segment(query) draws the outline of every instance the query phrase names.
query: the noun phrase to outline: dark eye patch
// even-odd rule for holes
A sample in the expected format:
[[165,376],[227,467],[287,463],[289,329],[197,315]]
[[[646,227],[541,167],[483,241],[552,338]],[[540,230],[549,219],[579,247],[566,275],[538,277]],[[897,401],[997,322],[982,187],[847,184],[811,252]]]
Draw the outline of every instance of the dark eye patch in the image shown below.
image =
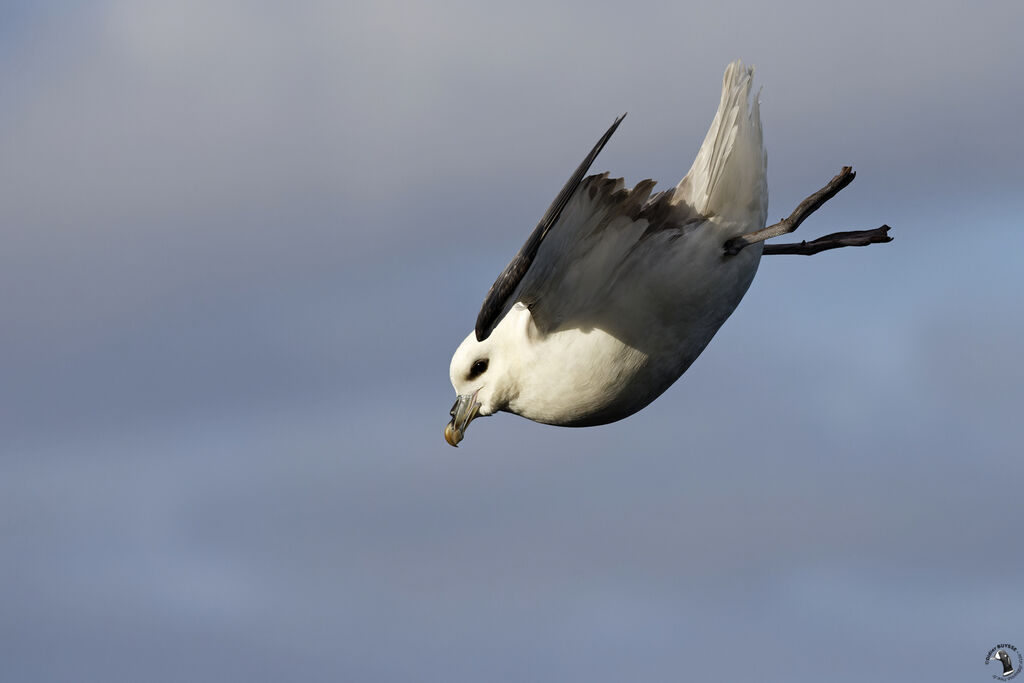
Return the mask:
[[479,359],[473,363],[469,374],[468,379],[472,380],[484,373],[488,367],[488,359]]

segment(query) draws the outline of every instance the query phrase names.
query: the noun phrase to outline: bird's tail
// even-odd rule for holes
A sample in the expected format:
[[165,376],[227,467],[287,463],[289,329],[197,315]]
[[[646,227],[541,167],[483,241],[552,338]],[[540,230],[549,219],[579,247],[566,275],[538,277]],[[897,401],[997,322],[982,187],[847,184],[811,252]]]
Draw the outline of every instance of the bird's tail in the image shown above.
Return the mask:
[[737,222],[745,225],[758,224],[751,229],[763,227],[767,214],[766,154],[764,150],[758,100],[755,96],[751,105],[750,96],[754,70],[738,60],[728,65],[724,74],[720,105],[704,141],[691,168],[675,189],[675,201],[687,203],[703,215],[727,222]]

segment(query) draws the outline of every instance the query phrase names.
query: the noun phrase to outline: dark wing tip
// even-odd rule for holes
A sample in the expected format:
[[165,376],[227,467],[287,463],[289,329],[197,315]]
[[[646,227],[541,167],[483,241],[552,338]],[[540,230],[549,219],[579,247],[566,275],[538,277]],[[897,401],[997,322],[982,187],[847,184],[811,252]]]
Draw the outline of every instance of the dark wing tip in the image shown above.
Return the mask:
[[498,277],[490,289],[483,303],[476,322],[475,334],[478,341],[484,341],[493,329],[501,312],[530,267],[545,236],[558,219],[595,159],[627,114],[623,112],[613,123],[583,160],[563,187],[521,249]]

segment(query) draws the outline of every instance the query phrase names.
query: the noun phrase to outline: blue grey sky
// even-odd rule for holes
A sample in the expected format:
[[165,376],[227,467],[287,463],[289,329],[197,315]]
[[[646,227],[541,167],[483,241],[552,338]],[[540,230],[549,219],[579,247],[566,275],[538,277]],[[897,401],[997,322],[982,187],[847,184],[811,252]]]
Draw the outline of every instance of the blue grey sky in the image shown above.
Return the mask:
[[[683,681],[740,678],[764,681],[990,681],[984,655],[996,642],[1023,645],[1023,426],[1021,125],[1024,8],[1013,2],[712,3],[277,3],[117,1],[4,4],[0,12],[0,445],[0,654],[5,680]],[[798,238],[890,223],[896,242],[805,257],[767,257],[741,306],[685,377],[650,407],[621,423],[583,430],[546,427],[507,414],[475,422],[458,451],[441,438],[453,394],[447,375],[450,354],[471,328],[483,295],[581,158],[617,114],[630,113],[594,168],[670,186],[687,170],[716,108],[723,67],[737,57],[756,65],[769,160],[770,218],[777,219],[848,163],[859,178],[799,229]]]

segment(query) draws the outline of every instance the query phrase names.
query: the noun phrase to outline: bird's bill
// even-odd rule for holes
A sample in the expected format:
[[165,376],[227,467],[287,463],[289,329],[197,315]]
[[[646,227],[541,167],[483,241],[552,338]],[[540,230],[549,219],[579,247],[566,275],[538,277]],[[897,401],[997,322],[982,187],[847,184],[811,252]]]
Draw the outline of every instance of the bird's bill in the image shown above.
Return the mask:
[[464,438],[465,431],[469,424],[478,414],[481,404],[476,399],[479,389],[471,395],[459,395],[450,413],[452,419],[445,428],[445,439],[452,446],[457,447],[459,442]]

